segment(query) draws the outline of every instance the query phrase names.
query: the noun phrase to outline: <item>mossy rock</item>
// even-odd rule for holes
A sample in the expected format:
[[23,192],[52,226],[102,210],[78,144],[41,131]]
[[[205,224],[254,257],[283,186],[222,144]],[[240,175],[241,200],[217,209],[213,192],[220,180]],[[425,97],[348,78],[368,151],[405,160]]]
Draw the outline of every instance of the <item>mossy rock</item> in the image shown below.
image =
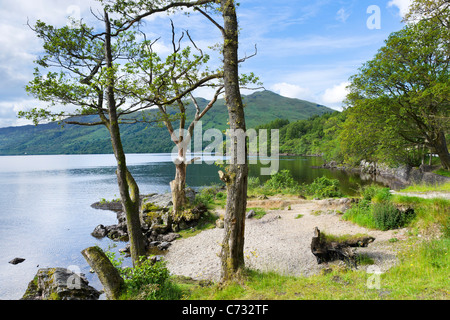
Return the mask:
[[39,269],[36,275],[29,284],[25,293],[22,298],[22,300],[96,300],[100,297],[100,292],[88,285],[88,282],[84,276],[84,275],[75,273],[65,268],[47,268],[43,269]]

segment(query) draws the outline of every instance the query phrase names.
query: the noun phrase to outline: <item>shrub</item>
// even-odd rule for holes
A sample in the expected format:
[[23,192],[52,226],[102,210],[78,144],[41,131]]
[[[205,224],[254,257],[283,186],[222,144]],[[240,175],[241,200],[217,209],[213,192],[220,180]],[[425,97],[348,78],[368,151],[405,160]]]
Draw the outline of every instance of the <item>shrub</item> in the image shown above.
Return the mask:
[[298,182],[295,181],[292,176],[290,171],[288,170],[283,170],[273,175],[272,176],[265,184],[266,187],[277,190],[290,189],[297,189],[299,186]]
[[389,188],[382,187],[374,184],[370,184],[372,185],[365,186],[360,188],[360,192],[362,199],[369,201],[380,202],[384,202],[389,200],[393,197],[392,196]]
[[127,290],[127,299],[137,299],[154,300],[178,298],[181,294],[180,290],[170,281],[170,273],[166,266],[166,262],[162,261],[153,262],[150,258],[143,257],[140,265],[130,268],[130,267],[119,269],[121,274],[124,279]]
[[251,189],[260,187],[261,185],[259,177],[249,177],[248,180],[248,187],[251,188]]
[[195,199],[194,204],[198,204],[202,203],[206,206],[213,204],[216,199],[220,199],[221,200],[226,198],[226,194],[222,192],[219,191],[220,187],[216,185],[215,185],[201,189],[199,193],[197,193]]
[[400,228],[406,226],[415,216],[414,210],[408,210],[404,212],[397,209],[393,204],[389,202],[383,203],[376,203],[372,204],[372,213],[376,228],[383,231]]
[[340,186],[339,180],[335,179],[329,179],[324,176],[315,179],[312,184],[305,187],[307,193],[312,196],[320,198],[341,197],[343,196],[339,189],[339,184]]
[[159,261],[154,263],[149,259],[145,258],[141,260],[141,264],[133,268],[125,268],[121,269],[122,276],[126,282],[128,287],[134,289],[138,289],[143,286],[151,284],[155,284],[162,285],[169,278],[170,274],[166,267],[165,262]]

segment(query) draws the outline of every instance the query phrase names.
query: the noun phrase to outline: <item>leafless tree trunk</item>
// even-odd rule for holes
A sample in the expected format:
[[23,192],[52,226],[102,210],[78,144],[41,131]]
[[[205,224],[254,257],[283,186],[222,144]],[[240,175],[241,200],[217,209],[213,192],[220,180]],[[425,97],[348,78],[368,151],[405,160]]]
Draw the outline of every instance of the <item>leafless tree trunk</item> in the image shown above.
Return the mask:
[[[243,143],[245,159],[244,163],[238,163],[238,150],[234,147],[234,154],[230,155],[232,159],[230,164],[225,173],[221,173],[221,179],[227,184],[227,196],[224,235],[221,252],[222,273],[221,277],[223,281],[227,281],[239,276],[245,265],[244,260],[244,244],[245,216],[247,201],[248,167],[247,156],[247,145]],[[223,69],[224,73],[224,80],[225,96],[229,117],[230,129],[235,130],[240,129],[246,132],[244,109],[240,92],[238,66],[238,26],[235,2],[231,0],[221,0],[220,2],[224,23],[223,31],[224,45],[223,49],[224,63]],[[238,146],[237,136],[234,136],[231,143]]]

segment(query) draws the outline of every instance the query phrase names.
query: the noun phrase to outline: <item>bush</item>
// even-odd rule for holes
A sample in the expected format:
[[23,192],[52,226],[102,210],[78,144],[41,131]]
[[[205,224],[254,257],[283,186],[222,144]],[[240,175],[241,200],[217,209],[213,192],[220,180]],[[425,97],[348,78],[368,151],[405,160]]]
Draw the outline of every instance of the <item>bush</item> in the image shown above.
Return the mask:
[[266,187],[277,190],[290,189],[297,189],[299,186],[298,182],[295,181],[292,176],[290,171],[288,170],[283,170],[273,175],[272,176],[265,184]]
[[259,177],[249,177],[248,180],[248,188],[252,189],[260,187],[261,185]]
[[360,188],[360,192],[362,199],[369,201],[380,202],[384,202],[390,200],[392,196],[389,188],[382,187],[374,184],[373,184]]
[[415,216],[414,210],[408,210],[405,212],[398,210],[393,204],[389,202],[384,203],[376,203],[372,204],[372,212],[376,228],[384,231],[393,229],[397,229],[406,226]]
[[164,261],[152,262],[152,260],[148,258],[142,258],[140,265],[133,268],[120,268],[119,270],[125,282],[127,290],[126,294],[128,299],[156,300],[169,299],[177,299],[181,297],[181,292],[170,280],[170,273]]
[[201,203],[208,207],[208,205],[209,205],[213,204],[216,199],[226,199],[226,194],[220,191],[220,186],[216,185],[211,185],[213,186],[202,188],[198,194],[197,192],[194,203],[196,205]]
[[335,179],[329,179],[323,176],[315,179],[312,184],[305,187],[307,194],[311,195],[318,198],[322,198],[341,197],[343,196],[339,189],[339,184],[340,186],[339,180]]

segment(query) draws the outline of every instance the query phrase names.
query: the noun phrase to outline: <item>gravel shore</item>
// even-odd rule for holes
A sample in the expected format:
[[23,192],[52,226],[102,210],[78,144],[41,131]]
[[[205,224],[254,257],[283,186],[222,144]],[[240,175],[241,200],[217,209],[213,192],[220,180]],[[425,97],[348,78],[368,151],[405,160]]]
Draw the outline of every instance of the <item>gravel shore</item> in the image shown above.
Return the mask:
[[[282,274],[301,276],[308,276],[319,273],[327,264],[318,265],[311,251],[310,247],[313,231],[316,226],[322,231],[334,235],[355,234],[362,233],[374,237],[375,241],[366,248],[358,248],[357,252],[366,254],[375,261],[375,265],[382,273],[396,263],[395,245],[387,241],[394,237],[400,240],[405,237],[405,229],[385,231],[370,230],[342,220],[341,215],[335,212],[344,208],[337,200],[289,200],[273,198],[265,201],[249,201],[248,207],[261,206],[266,208],[267,214],[261,219],[246,219],[245,245],[244,249],[245,261],[247,267],[264,271],[275,271]],[[165,258],[169,269],[173,274],[187,276],[199,280],[207,280],[218,281],[220,277],[220,245],[223,235],[223,229],[216,228],[204,231],[193,237],[179,239],[173,242]],[[359,269],[365,269],[362,265]]]

